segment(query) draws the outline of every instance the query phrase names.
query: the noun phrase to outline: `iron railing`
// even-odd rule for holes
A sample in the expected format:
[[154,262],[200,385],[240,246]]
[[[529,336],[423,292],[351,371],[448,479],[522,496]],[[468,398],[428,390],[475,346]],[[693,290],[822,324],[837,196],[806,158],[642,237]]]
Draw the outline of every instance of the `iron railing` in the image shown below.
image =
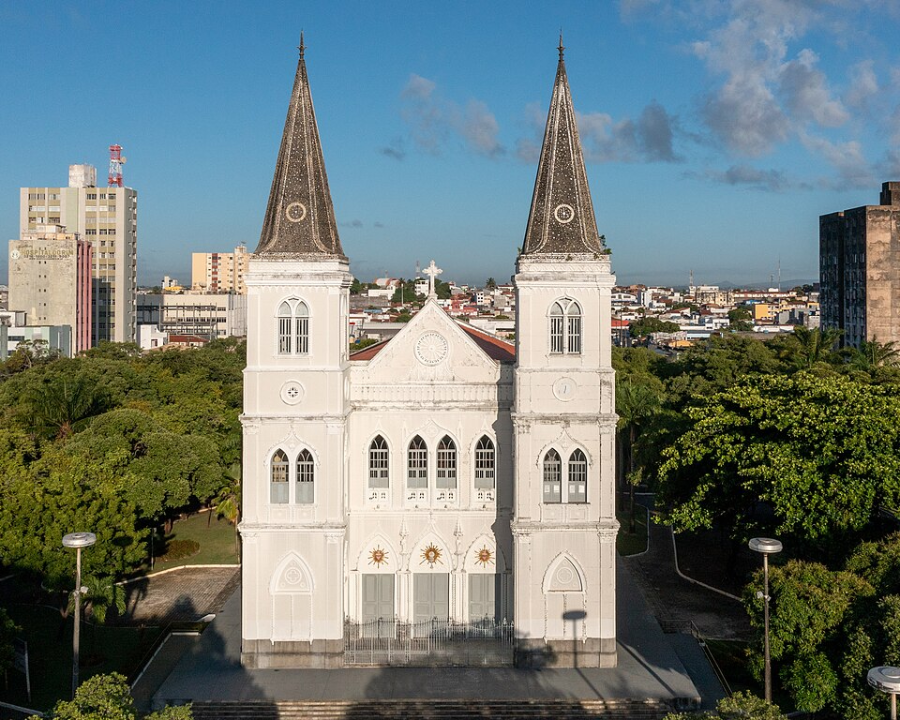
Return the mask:
[[394,618],[359,622],[347,620],[344,627],[344,665],[445,666],[512,666],[514,653],[514,628],[511,622],[499,622],[490,618],[466,623],[436,618],[418,622],[404,622]]

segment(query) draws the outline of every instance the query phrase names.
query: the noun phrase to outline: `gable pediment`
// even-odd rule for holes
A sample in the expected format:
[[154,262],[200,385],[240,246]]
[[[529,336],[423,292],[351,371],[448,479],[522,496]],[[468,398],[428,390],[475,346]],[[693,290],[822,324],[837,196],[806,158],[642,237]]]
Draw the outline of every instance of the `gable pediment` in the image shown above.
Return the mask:
[[352,372],[355,380],[371,384],[428,383],[450,384],[459,383],[497,383],[500,375],[500,363],[488,356],[460,325],[447,315],[434,301],[426,303],[401,331],[393,338],[365,365],[354,366]]

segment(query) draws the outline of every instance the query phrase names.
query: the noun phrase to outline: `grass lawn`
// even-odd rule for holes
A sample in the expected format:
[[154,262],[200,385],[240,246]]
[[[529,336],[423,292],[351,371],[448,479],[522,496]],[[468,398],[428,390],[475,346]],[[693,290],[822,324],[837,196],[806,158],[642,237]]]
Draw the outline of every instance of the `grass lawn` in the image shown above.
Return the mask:
[[635,534],[628,531],[630,519],[629,511],[617,511],[617,518],[621,526],[616,539],[617,552],[622,556],[632,555],[646,551],[647,547],[647,514],[645,508],[636,505],[635,512]]
[[[2,693],[5,700],[14,704],[41,710],[51,709],[58,699],[71,699],[73,616],[64,621],[57,609],[44,606],[13,604],[7,608],[11,617],[23,629],[20,635],[28,644],[32,699],[28,703],[24,674],[15,670],[8,673],[9,685]],[[135,672],[161,631],[157,626],[140,628],[104,626],[83,623],[81,627],[81,680],[102,673],[119,672],[127,676]]]
[[159,559],[163,553],[157,542],[156,550],[157,558],[153,568],[154,572],[184,565],[223,564],[233,564],[239,562],[235,549],[235,530],[232,524],[221,518],[209,517],[209,513],[200,513],[175,522],[172,533],[166,537],[166,541],[177,540],[194,540],[199,544],[200,548],[198,553],[189,557],[165,561]]

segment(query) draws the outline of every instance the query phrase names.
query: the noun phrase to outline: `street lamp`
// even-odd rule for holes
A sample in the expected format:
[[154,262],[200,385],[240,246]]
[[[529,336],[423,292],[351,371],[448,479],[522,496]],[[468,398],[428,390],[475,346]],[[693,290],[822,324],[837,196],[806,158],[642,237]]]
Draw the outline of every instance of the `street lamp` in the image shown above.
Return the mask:
[[749,541],[750,549],[763,555],[764,578],[764,592],[762,596],[764,600],[764,646],[765,668],[765,699],[767,703],[772,703],[771,674],[771,667],[769,643],[769,604],[770,600],[768,578],[768,555],[782,552],[783,546],[780,541],[768,538],[754,538]]
[[96,534],[88,532],[77,532],[67,534],[62,538],[63,547],[76,549],[76,583],[74,592],[75,602],[75,612],[73,646],[72,695],[74,700],[79,681],[80,620],[81,598],[82,589],[81,584],[81,549],[96,544]]
[[896,696],[900,691],[900,668],[887,666],[879,666],[869,670],[867,674],[867,680],[870,685],[886,693],[890,694],[891,698],[891,720],[897,720]]

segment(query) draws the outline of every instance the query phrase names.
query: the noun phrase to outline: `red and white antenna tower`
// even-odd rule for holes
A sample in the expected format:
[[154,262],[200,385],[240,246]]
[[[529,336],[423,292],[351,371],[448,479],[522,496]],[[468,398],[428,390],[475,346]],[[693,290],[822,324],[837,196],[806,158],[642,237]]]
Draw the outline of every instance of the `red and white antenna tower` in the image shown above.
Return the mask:
[[126,162],[126,158],[122,156],[122,146],[117,144],[109,145],[110,157],[108,183],[109,186],[114,186],[123,187],[123,178],[122,167]]

